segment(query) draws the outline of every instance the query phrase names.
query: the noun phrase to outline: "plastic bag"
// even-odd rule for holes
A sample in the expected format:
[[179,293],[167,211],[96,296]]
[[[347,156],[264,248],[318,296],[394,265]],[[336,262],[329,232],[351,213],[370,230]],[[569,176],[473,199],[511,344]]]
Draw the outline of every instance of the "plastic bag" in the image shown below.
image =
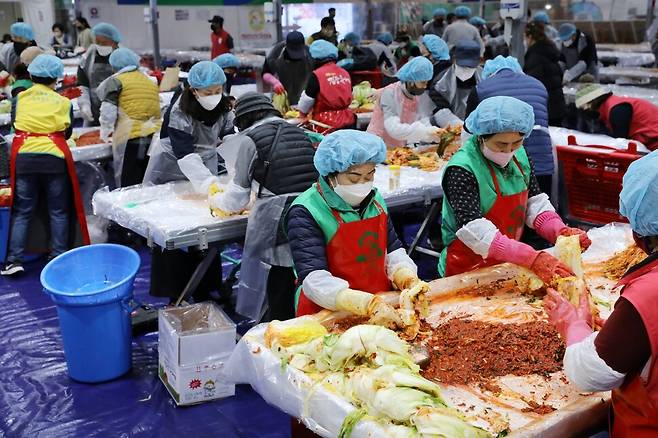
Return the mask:
[[168,320],[178,335],[182,336],[189,335],[195,335],[201,333],[227,329],[235,325],[214,303],[208,302],[204,302],[187,306],[168,309],[164,310],[161,315]]

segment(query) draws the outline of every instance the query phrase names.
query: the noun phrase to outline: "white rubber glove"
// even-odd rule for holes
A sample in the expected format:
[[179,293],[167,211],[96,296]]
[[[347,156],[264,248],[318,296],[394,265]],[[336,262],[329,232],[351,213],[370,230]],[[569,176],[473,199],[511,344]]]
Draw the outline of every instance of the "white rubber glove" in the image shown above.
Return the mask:
[[90,91],[88,87],[80,87],[81,95],[78,99],[78,105],[80,109],[80,113],[83,119],[91,123],[94,119],[91,107]]
[[197,193],[205,195],[209,193],[209,187],[214,183],[219,183],[218,178],[210,172],[210,171],[204,164],[202,159],[199,154],[191,153],[178,160],[178,164],[181,171],[192,184]]

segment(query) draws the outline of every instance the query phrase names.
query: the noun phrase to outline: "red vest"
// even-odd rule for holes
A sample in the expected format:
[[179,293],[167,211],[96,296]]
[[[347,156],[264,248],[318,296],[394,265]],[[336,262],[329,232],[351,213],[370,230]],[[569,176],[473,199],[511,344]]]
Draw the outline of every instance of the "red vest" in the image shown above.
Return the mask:
[[610,120],[610,113],[613,107],[619,104],[626,103],[632,105],[632,117],[629,132],[629,138],[643,143],[648,149],[653,150],[658,149],[658,107],[648,101],[641,99],[625,97],[620,97],[612,95],[604,101],[600,108],[600,118],[605,124],[608,130],[612,131]]
[[320,90],[318,95],[315,100],[315,104],[313,110],[313,119],[319,122],[325,123],[334,129],[338,129],[355,124],[355,114],[349,109],[352,99],[352,89],[351,80],[348,72],[335,64],[334,62],[330,62],[320,67],[313,72],[318,79]]
[[211,41],[211,60],[222,54],[229,53],[231,48],[230,48],[228,43],[230,36],[226,31],[222,29],[219,34],[212,32],[210,37]]
[[658,282],[658,262],[655,261],[623,278],[618,284],[625,286],[621,295],[632,304],[639,314],[643,322],[648,335],[651,347],[651,357],[646,375],[627,375],[623,385],[612,392],[612,400],[614,415],[614,421],[612,425],[612,438],[645,438],[658,436],[658,291],[655,286]]

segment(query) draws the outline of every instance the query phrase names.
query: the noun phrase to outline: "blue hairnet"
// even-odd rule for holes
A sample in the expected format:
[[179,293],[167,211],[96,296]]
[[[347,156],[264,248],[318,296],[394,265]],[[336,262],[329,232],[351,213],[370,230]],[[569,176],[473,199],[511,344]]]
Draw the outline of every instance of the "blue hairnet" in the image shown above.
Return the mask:
[[478,16],[473,16],[475,17],[470,18],[469,23],[475,26],[485,25],[486,23],[486,22],[483,18]]
[[515,57],[511,56],[505,57],[499,54],[496,58],[488,60],[485,64],[483,70],[482,75],[482,79],[485,79],[496,74],[501,70],[506,69],[512,70],[514,72],[518,73],[522,73],[523,71],[518,61]]
[[576,32],[577,29],[575,25],[571,23],[565,23],[561,25],[560,25],[558,33],[561,41],[565,41],[572,37]]
[[530,135],[534,126],[534,112],[532,107],[528,104],[516,98],[504,96],[498,96],[484,99],[471,114],[466,118],[465,125],[470,133],[476,136],[506,132],[518,132],[523,133],[526,138]]
[[191,87],[198,89],[212,87],[210,86],[222,85],[226,83],[226,77],[222,69],[216,64],[210,61],[200,61],[191,67],[188,76],[188,82]]
[[139,67],[140,59],[136,53],[131,50],[127,48],[118,48],[112,52],[109,58],[109,62],[113,69],[117,71],[129,66]]
[[378,41],[386,45],[390,45],[393,41],[393,37],[391,33],[389,32],[379,34],[376,38],[377,40]]
[[350,166],[368,163],[373,163],[377,164],[386,160],[386,146],[381,138],[375,135],[362,131],[348,129],[337,131],[325,136],[319,145],[314,157],[314,164],[321,176],[325,176],[335,172],[345,172]]
[[435,60],[439,61],[446,60],[450,60],[449,48],[445,42],[439,37],[433,34],[425,34],[421,39],[421,41],[425,46]]
[[236,56],[230,53],[226,53],[221,55],[212,60],[213,62],[223,69],[226,68],[240,68],[240,62]]
[[401,82],[407,82],[428,81],[432,79],[433,75],[433,67],[431,62],[426,57],[414,57],[399,70],[396,75]]
[[95,25],[92,29],[92,33],[96,36],[102,36],[110,39],[116,43],[119,43],[121,40],[121,35],[118,29],[114,25],[107,23],[102,22]]
[[466,18],[470,17],[471,13],[471,11],[469,7],[465,6],[462,5],[455,8],[454,13],[456,17],[461,18]]
[[538,11],[534,16],[532,21],[547,24],[550,22],[549,17],[547,13],[543,11]]
[[438,7],[440,8],[436,8],[433,12],[433,17],[435,18],[440,17],[444,17],[448,14],[447,13],[445,8]]
[[330,58],[336,59],[338,56],[338,51],[336,46],[329,42],[325,40],[317,40],[312,43],[309,48],[310,53],[312,58],[319,60]]
[[344,36],[344,41],[349,42],[351,45],[355,46],[359,45],[361,40],[360,36],[353,32],[350,32]]
[[23,38],[31,42],[34,38],[33,28],[28,24],[23,22],[15,22],[10,27],[10,34],[14,37],[18,37]]
[[345,58],[343,59],[338,61],[337,64],[340,67],[346,69],[352,68],[354,64],[354,60],[351,58]]
[[633,230],[638,234],[645,237],[658,236],[658,151],[654,151],[634,162],[629,166],[623,178],[623,186],[620,196],[620,213],[628,219]]
[[56,56],[45,54],[40,54],[28,65],[28,71],[32,76],[56,79],[64,76],[64,67],[62,61]]

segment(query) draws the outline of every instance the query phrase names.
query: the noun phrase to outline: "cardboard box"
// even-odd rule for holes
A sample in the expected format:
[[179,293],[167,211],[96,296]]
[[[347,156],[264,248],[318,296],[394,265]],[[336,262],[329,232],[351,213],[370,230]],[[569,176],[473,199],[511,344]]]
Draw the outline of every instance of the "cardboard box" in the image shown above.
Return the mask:
[[161,310],[159,314],[159,376],[178,405],[189,405],[234,395],[236,385],[224,383],[221,374],[224,366],[235,346],[236,340],[236,326],[216,304],[207,302],[187,306]]

